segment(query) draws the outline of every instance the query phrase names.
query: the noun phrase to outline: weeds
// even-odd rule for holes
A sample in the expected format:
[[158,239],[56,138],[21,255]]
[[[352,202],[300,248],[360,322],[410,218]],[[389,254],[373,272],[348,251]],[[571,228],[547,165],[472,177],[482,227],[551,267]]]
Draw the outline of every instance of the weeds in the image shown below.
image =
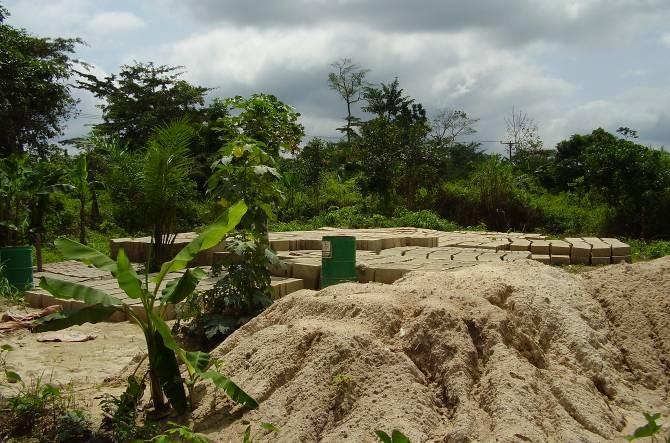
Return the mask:
[[100,428],[100,433],[107,436],[116,442],[131,441],[138,439],[144,439],[148,438],[155,433],[155,427],[148,423],[143,426],[138,426],[138,409],[139,403],[143,396],[146,386],[143,380],[138,379],[135,375],[131,375],[128,379],[128,385],[125,391],[119,397],[108,395],[101,401],[100,405],[104,415]]
[[41,442],[85,442],[90,441],[93,434],[90,421],[84,412],[77,408],[73,396],[70,392],[63,392],[61,388],[47,383],[42,383],[42,377],[37,377],[30,386],[19,380],[21,385],[16,395],[9,397],[2,402],[2,407],[5,411],[0,420],[0,437],[31,437]]
[[651,414],[647,413],[643,413],[643,414],[647,422],[644,426],[639,427],[630,435],[625,436],[625,440],[632,441],[649,437],[653,443],[660,442],[670,443],[670,433],[659,424],[656,421],[662,417],[660,413]]
[[409,439],[404,434],[397,430],[393,430],[390,437],[386,432],[380,430],[376,430],[375,434],[381,443],[411,443]]
[[266,436],[268,432],[273,433],[277,433],[281,430],[278,427],[271,423],[261,423],[260,426],[261,429],[257,430],[256,432],[252,434],[252,426],[248,425],[243,435],[243,443],[253,443],[255,438],[257,437],[260,432],[265,432]]
[[154,437],[148,441],[159,443],[210,443],[211,441],[206,435],[194,432],[189,427],[173,422],[168,422],[169,427],[161,434]]
[[4,298],[13,304],[23,304],[23,293],[15,287],[11,285],[6,277],[3,273],[4,265],[0,262],[0,298]]

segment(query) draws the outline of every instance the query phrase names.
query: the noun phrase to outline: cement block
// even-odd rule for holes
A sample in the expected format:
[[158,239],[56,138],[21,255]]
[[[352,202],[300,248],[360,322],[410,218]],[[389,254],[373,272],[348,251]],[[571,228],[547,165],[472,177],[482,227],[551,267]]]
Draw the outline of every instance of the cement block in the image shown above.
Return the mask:
[[287,295],[297,291],[300,290],[304,289],[304,282],[302,279],[288,278],[287,278],[284,283],[285,291],[285,295]]
[[571,262],[571,264],[580,264],[589,265],[590,263],[590,256],[578,255],[572,255],[570,256]]
[[42,298],[43,294],[42,291],[36,290],[29,290],[24,293],[24,299],[27,305],[34,308],[40,308],[42,305]]
[[366,283],[376,281],[374,280],[375,268],[368,266],[358,266],[357,269],[358,281],[361,283]]
[[320,277],[321,265],[319,264],[299,262],[294,262],[291,268],[291,277],[304,280],[304,286],[308,289],[319,289],[320,285]]
[[486,262],[497,262],[502,261],[503,253],[483,253],[477,257],[477,261]]
[[591,254],[591,245],[585,242],[581,241],[575,241],[571,243],[571,247],[570,256],[574,263],[576,257],[583,257],[590,258]]
[[568,242],[560,240],[550,240],[550,247],[551,255],[565,255],[569,256],[570,254],[571,245]]
[[550,255],[546,254],[534,254],[533,252],[531,259],[534,260],[538,261],[545,264],[551,264],[551,260]]
[[594,265],[599,265],[610,264],[611,262],[611,258],[610,256],[604,257],[592,256],[591,259],[591,264]]
[[630,255],[630,246],[627,244],[615,238],[603,238],[602,241],[610,245],[612,250],[612,256],[623,256]]
[[513,251],[529,251],[531,242],[529,240],[521,239],[516,239],[516,237],[510,245],[510,250]]
[[605,258],[609,259],[612,255],[611,246],[604,243],[593,243],[591,253],[592,257]]
[[530,246],[530,250],[533,255],[550,255],[550,242],[543,240],[533,240]]
[[570,256],[568,255],[553,255],[552,253],[551,258],[551,264],[554,265],[567,265],[571,264]]
[[277,240],[271,240],[270,243],[271,248],[276,251],[288,251],[290,247],[290,240],[286,239],[279,239]]
[[376,268],[374,274],[375,282],[390,284],[394,282],[402,277],[410,271],[409,269],[389,268]]

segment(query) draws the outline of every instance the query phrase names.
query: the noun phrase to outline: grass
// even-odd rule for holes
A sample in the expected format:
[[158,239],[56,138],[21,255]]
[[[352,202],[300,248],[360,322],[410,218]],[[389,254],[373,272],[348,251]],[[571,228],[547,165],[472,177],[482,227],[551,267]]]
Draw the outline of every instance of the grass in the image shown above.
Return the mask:
[[433,212],[425,210],[419,211],[400,211],[390,217],[378,214],[366,214],[355,207],[345,207],[321,213],[310,219],[285,222],[276,222],[271,224],[270,228],[271,232],[280,232],[300,230],[310,230],[324,227],[355,228],[377,228],[400,227],[411,227],[449,231],[461,229],[457,224],[442,218]]
[[623,239],[624,242],[630,244],[633,261],[641,261],[650,260],[670,255],[670,241],[666,240],[654,240],[648,241],[637,239]]
[[[114,238],[115,236],[97,231],[92,230],[88,230],[87,235],[88,245],[101,252],[107,255],[110,253],[109,242],[110,238]],[[46,263],[58,262],[66,260],[54,246],[53,243],[43,244],[42,252],[43,258],[43,262]],[[74,240],[78,241],[78,237],[68,236]],[[33,257],[35,255],[33,251]]]

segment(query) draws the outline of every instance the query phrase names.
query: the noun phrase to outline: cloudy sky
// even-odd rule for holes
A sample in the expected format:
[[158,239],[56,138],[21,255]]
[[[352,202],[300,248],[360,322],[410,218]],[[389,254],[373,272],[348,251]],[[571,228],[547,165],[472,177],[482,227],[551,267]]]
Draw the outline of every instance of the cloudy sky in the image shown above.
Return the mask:
[[[280,0],[0,0],[10,11],[9,23],[45,36],[79,36],[89,44],[79,48],[78,57],[94,65],[99,74],[118,72],[119,66],[135,60],[185,66],[187,81],[214,88],[210,98],[269,91],[301,112],[308,136],[336,136],[346,109],[335,92],[328,89],[326,80],[332,61],[346,56],[369,70],[369,82],[390,82],[397,76],[403,89],[433,113],[442,108],[460,108],[480,120],[474,140],[498,140],[504,137],[504,118],[514,106],[536,119],[546,148],[574,133],[586,132],[600,126],[613,131],[621,125],[638,130],[642,143],[670,147],[670,0]],[[82,116],[69,124],[68,135],[79,135],[100,118],[93,99],[80,91]],[[496,144],[485,144],[488,149],[501,150]]]

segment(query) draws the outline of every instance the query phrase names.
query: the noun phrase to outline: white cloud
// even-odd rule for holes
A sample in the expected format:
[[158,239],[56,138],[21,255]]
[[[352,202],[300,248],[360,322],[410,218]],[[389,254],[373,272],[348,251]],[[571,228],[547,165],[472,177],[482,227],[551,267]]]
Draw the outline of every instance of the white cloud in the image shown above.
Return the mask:
[[640,136],[640,142],[657,146],[667,144],[670,139],[670,92],[647,87],[633,89],[622,94],[605,99],[592,100],[558,113],[545,124],[545,135],[548,140],[552,140],[553,144],[547,146],[552,147],[560,140],[564,139],[575,133],[589,133],[596,128],[601,127],[610,131],[615,131],[618,127],[626,126],[638,131]]
[[668,47],[670,47],[670,33],[665,33],[661,35],[660,42],[664,45]]
[[95,15],[89,20],[87,28],[90,33],[97,34],[107,34],[129,32],[135,31],[144,27],[145,23],[141,18],[134,14],[129,12],[103,12]]

